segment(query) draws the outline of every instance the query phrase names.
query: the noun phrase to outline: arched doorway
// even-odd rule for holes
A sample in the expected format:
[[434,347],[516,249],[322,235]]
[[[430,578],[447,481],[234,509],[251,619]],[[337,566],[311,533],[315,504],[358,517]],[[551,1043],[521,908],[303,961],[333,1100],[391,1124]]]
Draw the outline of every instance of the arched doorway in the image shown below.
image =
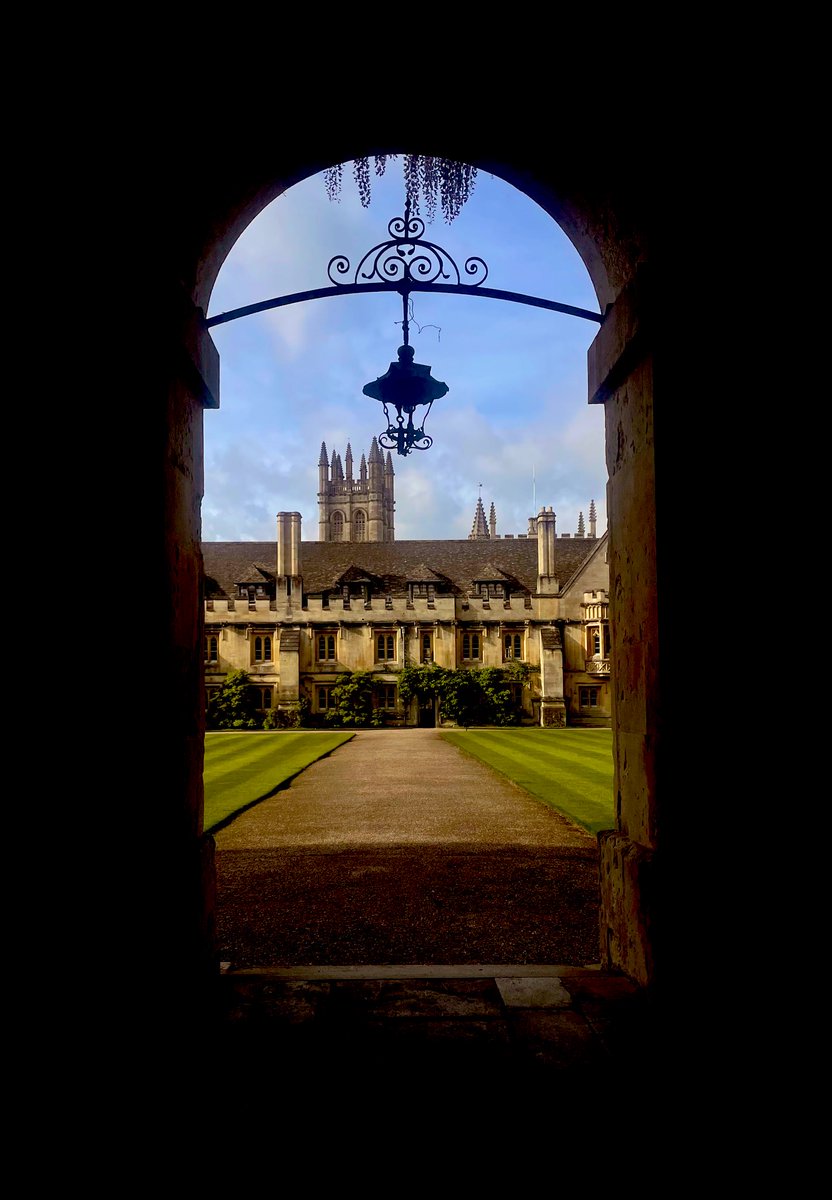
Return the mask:
[[[655,867],[663,824],[657,798],[661,738],[659,700],[668,659],[659,632],[656,557],[656,483],[653,431],[652,327],[648,324],[652,202],[648,174],[619,170],[632,151],[628,145],[611,145],[588,160],[584,149],[559,144],[556,156],[534,141],[494,134],[486,151],[476,137],[448,133],[447,126],[420,134],[433,140],[431,151],[493,171],[534,198],[565,229],[584,260],[607,318],[590,352],[590,399],[606,405],[612,578],[616,581],[614,619],[620,633],[613,674],[620,680],[614,717],[618,827],[602,848],[604,914],[601,946],[608,965],[650,985],[663,973],[658,939],[665,917]],[[185,615],[198,610],[199,584],[198,496],[201,488],[200,429],[203,404],[211,404],[218,377],[216,353],[201,324],[215,275],[242,228],[289,184],[367,149],[354,130],[337,136],[331,129],[318,145],[305,139],[264,144],[241,138],[210,170],[192,176],[197,146],[188,145],[177,165],[164,262],[165,337],[177,353],[165,359],[167,427],[163,492],[177,519],[163,521],[161,533],[166,549],[156,575],[159,593],[167,598],[163,624],[169,717],[160,735],[169,762],[164,805],[170,875],[161,881],[160,940],[180,976],[198,977],[211,969],[206,950],[211,911],[211,846],[200,839],[201,772],[200,685],[201,633]],[[393,137],[373,146],[381,151],[399,148]]]

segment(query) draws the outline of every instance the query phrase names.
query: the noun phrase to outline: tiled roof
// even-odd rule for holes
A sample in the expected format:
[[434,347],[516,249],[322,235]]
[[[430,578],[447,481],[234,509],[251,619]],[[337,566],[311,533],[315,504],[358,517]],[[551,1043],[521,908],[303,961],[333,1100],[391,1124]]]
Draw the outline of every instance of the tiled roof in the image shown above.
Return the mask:
[[[343,578],[366,577],[376,582],[380,592],[401,596],[407,594],[407,583],[436,579],[438,595],[446,590],[458,594],[470,591],[474,582],[506,578],[517,583],[517,590],[537,591],[537,540],[531,537],[481,540],[422,540],[383,542],[302,542],[299,565],[305,593],[312,595],[335,590]],[[277,542],[203,542],[206,598],[235,597],[237,584],[245,580],[253,563],[269,579],[276,574]],[[563,586],[597,546],[600,539],[574,538],[556,539],[555,574]]]
[[251,563],[240,577],[234,581],[241,584],[263,584],[264,580],[270,581],[274,579],[274,572],[269,572],[253,563]]

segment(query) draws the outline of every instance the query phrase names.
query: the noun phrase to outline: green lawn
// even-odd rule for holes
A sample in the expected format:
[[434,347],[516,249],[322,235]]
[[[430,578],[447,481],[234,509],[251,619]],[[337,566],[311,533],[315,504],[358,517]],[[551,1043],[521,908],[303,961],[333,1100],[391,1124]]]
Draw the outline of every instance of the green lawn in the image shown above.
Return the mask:
[[513,728],[497,729],[440,731],[444,739],[490,766],[536,797],[593,833],[614,828],[612,735],[609,729],[568,729]]
[[[593,833],[614,827],[612,748],[611,730],[599,729],[490,728],[440,731],[443,738],[509,778],[522,788]],[[270,795],[310,765],[353,737],[353,732],[334,731],[207,732],[205,740],[205,832],[218,829],[242,811]]]
[[227,732],[206,733],[204,767],[205,805],[204,828],[206,832],[216,830],[240,812],[273,793],[312,763],[328,754],[355,735],[351,732],[285,731]]

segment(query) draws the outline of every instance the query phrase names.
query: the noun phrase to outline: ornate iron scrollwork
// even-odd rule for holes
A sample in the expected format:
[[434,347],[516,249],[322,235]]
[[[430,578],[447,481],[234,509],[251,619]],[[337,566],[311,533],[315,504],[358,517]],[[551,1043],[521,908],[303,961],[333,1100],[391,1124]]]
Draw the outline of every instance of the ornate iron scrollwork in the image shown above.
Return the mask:
[[[361,281],[399,282],[406,288],[409,283],[431,284],[440,281],[450,284],[462,285],[463,277],[459,267],[451,255],[438,244],[423,239],[425,224],[423,219],[407,215],[391,219],[388,224],[389,240],[375,246],[362,257],[351,279],[343,278],[350,274],[350,260],[344,255],[334,255],[327,267],[328,277],[335,286],[342,286],[347,282],[358,285]],[[470,256],[463,265],[467,286],[481,286],[488,277],[488,268],[483,259],[477,256]]]

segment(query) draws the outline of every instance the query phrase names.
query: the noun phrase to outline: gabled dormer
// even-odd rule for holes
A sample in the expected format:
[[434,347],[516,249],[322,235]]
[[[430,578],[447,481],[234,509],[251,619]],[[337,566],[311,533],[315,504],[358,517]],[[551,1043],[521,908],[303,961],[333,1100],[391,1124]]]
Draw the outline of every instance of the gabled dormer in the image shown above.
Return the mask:
[[484,606],[489,606],[492,600],[503,602],[509,598],[513,586],[517,590],[521,590],[517,581],[513,579],[491,563],[485,563],[478,569],[477,576],[472,582],[471,596],[480,599]]
[[343,603],[345,610],[351,608],[353,604],[359,604],[366,608],[371,607],[373,596],[381,596],[386,590],[383,581],[360,566],[353,565],[339,575],[333,582],[333,586],[329,594],[331,598],[340,598]]
[[436,595],[446,593],[448,581],[441,575],[425,564],[420,564],[415,568],[410,570],[407,581],[407,608],[413,608],[416,601],[425,602],[429,608],[434,606]]
[[254,607],[257,600],[273,600],[276,594],[275,585],[275,576],[254,564],[249,567],[235,583],[235,598],[248,602],[249,607]]

